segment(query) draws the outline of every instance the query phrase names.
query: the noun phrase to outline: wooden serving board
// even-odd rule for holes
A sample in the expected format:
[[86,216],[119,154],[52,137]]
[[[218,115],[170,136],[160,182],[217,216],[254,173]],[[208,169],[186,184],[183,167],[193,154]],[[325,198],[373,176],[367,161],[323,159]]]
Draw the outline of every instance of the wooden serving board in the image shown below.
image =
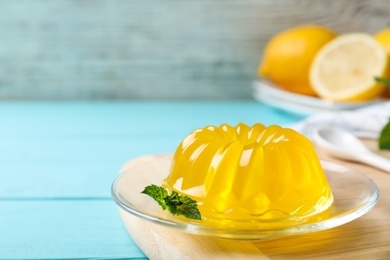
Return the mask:
[[[121,216],[128,231],[134,241],[143,252],[151,259],[355,259],[390,259],[390,174],[365,165],[337,160],[319,151],[319,158],[335,162],[357,170],[369,176],[378,186],[380,190],[380,199],[374,209],[361,217],[347,224],[331,229],[303,235],[291,236],[273,240],[250,242],[246,242],[216,239],[202,236],[187,234],[177,230],[157,225],[133,216],[120,210]],[[153,162],[160,155],[135,158],[124,165],[123,170],[145,161]],[[374,141],[364,141],[366,145],[376,152],[390,159],[390,152],[379,152]]]

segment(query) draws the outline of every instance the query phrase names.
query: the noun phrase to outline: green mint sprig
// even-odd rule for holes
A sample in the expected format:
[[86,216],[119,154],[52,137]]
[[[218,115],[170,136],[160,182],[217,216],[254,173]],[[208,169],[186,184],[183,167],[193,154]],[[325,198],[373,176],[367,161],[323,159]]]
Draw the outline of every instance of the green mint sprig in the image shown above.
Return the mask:
[[376,77],[374,78],[376,82],[385,84],[389,89],[390,87],[390,79],[380,77]]
[[389,118],[389,122],[385,125],[380,134],[378,142],[379,145],[379,149],[384,150],[390,150],[390,120]]
[[201,215],[197,207],[197,202],[189,197],[184,195],[180,195],[174,191],[169,195],[167,191],[162,187],[155,185],[151,185],[146,187],[141,193],[148,195],[154,199],[161,206],[163,210],[167,210],[173,215],[182,215],[187,218],[201,220]]

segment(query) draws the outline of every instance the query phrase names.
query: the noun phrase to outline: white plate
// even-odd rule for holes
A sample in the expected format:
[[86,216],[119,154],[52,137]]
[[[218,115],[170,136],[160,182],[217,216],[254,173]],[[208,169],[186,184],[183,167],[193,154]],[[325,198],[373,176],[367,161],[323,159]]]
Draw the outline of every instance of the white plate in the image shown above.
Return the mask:
[[375,103],[382,102],[384,101],[379,99],[374,101],[354,102],[333,102],[314,97],[294,93],[284,90],[272,83],[263,79],[259,79],[253,83],[253,97],[257,100],[267,104],[268,105],[288,111],[304,115],[309,115],[321,112],[332,111],[347,110],[359,108]]
[[261,240],[272,239],[292,235],[303,234],[328,229],[347,223],[359,217],[368,212],[374,207],[378,200],[379,196],[379,190],[373,181],[366,176],[354,170],[334,163],[323,161],[321,162],[332,190],[334,201],[331,207],[325,212],[315,215],[303,222],[298,221],[288,226],[284,225],[268,226],[269,223],[262,223],[262,228],[253,228],[253,222],[248,223],[249,228],[241,227],[213,227],[207,224],[203,221],[187,219],[173,216],[166,211],[163,211],[159,205],[152,198],[140,192],[146,187],[151,184],[161,185],[164,178],[168,175],[172,159],[172,155],[163,157],[152,157],[122,172],[114,181],[112,185],[112,194],[113,198],[120,208],[124,210],[125,214],[130,214],[139,218],[156,224],[188,233],[226,239],[239,240]]

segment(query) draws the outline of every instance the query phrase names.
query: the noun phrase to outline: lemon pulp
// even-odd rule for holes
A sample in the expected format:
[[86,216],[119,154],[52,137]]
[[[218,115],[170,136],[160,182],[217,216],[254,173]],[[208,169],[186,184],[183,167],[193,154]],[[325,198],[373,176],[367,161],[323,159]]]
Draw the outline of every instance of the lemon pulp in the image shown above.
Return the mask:
[[218,127],[210,126],[195,130],[180,143],[174,155],[170,173],[164,181],[163,186],[195,199],[198,203],[202,218],[216,222],[253,221],[276,221],[286,219],[307,217],[325,210],[331,205],[333,198],[331,190],[319,160],[312,144],[307,138],[291,129],[274,126],[266,127],[261,124],[255,124],[253,128],[241,123],[235,127],[225,124]]
[[375,77],[381,77],[386,74],[388,66],[387,55],[385,50],[372,36],[362,33],[353,33],[339,36],[324,46],[317,54],[311,66],[310,73],[310,79],[314,89],[320,97],[330,101],[366,101],[374,99],[384,91],[384,85],[375,82]]

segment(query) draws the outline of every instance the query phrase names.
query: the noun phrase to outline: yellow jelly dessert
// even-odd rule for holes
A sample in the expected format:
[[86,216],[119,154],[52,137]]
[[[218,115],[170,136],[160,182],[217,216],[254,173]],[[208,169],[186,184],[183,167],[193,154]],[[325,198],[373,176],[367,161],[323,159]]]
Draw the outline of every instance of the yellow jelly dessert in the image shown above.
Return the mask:
[[198,202],[198,206],[204,220],[245,221],[249,220],[270,221],[306,217],[314,215],[327,209],[333,201],[331,190],[312,144],[309,139],[293,130],[274,125],[267,127],[261,124],[255,124],[253,128],[241,123],[234,127],[223,123],[220,127],[210,126],[195,130],[182,141],[175,152],[169,176],[165,179],[163,185],[169,190],[173,190],[190,197]]

